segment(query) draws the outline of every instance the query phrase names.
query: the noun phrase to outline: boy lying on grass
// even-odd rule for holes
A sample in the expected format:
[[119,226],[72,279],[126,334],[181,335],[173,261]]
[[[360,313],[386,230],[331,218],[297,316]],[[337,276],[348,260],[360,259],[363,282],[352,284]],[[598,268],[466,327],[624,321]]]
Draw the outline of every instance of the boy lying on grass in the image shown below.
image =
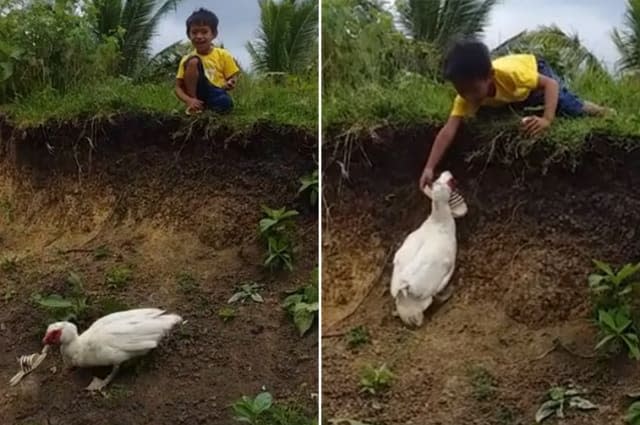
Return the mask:
[[545,61],[530,54],[515,54],[497,58],[492,62],[488,48],[482,42],[471,40],[456,42],[447,54],[445,60],[444,73],[445,79],[452,82],[458,94],[454,100],[452,112],[446,124],[437,134],[428,159],[420,180],[420,189],[433,183],[435,169],[453,140],[465,117],[473,116],[481,106],[496,107],[511,105],[518,107],[537,106],[544,105],[544,114],[540,116],[533,115],[522,118],[522,129],[528,136],[537,136],[551,125],[557,113],[568,117],[593,116],[600,116],[613,111],[590,102],[582,100],[566,88],[561,80]]
[[215,14],[208,10],[201,8],[193,13],[186,21],[186,28],[187,34],[194,48],[192,52],[182,58],[177,71],[175,93],[187,106],[187,114],[200,112],[207,108],[221,113],[230,111],[233,107],[232,99],[227,92],[235,87],[240,70],[234,58],[227,50],[213,46],[212,42],[218,35],[217,29],[219,20]]

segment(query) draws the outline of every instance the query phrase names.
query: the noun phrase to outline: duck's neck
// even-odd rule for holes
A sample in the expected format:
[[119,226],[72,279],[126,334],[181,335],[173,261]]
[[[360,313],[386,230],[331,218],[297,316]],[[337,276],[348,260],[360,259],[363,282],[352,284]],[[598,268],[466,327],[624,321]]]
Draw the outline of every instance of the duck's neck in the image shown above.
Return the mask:
[[451,210],[450,206],[448,202],[437,201],[433,200],[432,205],[431,215],[434,220],[441,222],[451,218]]
[[74,366],[77,358],[81,350],[81,345],[78,336],[77,331],[73,330],[68,333],[71,335],[71,338],[60,346],[61,355],[62,355],[64,363],[68,365]]

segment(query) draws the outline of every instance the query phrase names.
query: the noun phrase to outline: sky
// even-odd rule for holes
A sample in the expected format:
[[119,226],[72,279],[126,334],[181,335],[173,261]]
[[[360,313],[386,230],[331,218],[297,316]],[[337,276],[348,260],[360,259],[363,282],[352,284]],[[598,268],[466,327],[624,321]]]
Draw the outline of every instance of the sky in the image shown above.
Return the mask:
[[[556,0],[504,0],[493,10],[485,35],[485,40],[490,48],[525,29],[533,29],[540,25],[556,24],[565,32],[578,34],[585,46],[612,68],[619,56],[611,40],[610,33],[615,26],[620,26],[623,21],[626,0],[565,0],[561,2]],[[155,52],[176,41],[185,39],[185,22],[190,13],[205,4],[220,18],[219,38],[245,68],[250,66],[250,61],[245,44],[255,37],[259,22],[259,8],[257,0],[237,0],[216,2],[215,6],[197,0],[184,0],[175,12],[169,13],[160,24],[158,34],[153,40],[152,47]]]
[[502,4],[496,7],[492,13],[490,23],[485,32],[485,41],[491,49],[524,29],[533,29],[540,25],[547,25],[554,23],[566,33],[577,33],[583,44],[612,70],[619,56],[610,36],[612,28],[621,26],[624,19],[626,0],[565,0],[561,2],[556,0],[503,0]]

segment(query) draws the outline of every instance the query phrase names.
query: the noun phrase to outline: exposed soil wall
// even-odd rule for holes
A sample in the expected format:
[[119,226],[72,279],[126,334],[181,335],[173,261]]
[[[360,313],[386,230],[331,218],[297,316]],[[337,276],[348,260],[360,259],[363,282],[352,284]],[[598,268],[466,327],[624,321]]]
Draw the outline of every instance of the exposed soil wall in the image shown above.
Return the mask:
[[[255,395],[264,385],[278,400],[302,406],[311,414],[315,412],[313,395],[317,390],[317,330],[301,339],[280,306],[284,293],[305,284],[317,262],[317,214],[298,197],[299,177],[314,170],[317,139],[303,131],[258,125],[249,133],[237,134],[220,128],[210,131],[197,125],[189,128],[181,121],[166,121],[147,116],[132,116],[25,130],[14,129],[6,121],[0,126],[2,149],[0,180],[0,237],[3,255],[18,261],[0,272],[0,328],[0,379],[7,383],[0,391],[0,424],[44,423],[55,424],[230,424],[230,404],[242,395]],[[39,351],[46,316],[29,301],[32,293],[63,293],[69,270],[81,274],[91,309],[80,330],[110,309],[156,306],[179,313],[188,321],[148,357],[124,370],[114,383],[108,399],[83,393],[93,371],[64,372],[58,352],[46,359],[44,364],[20,384],[10,389],[7,382],[17,370],[16,356]],[[262,267],[264,249],[256,237],[262,206],[296,208],[302,213],[296,222],[297,262],[293,273],[271,274]],[[262,284],[265,303],[240,305],[236,318],[224,324],[218,314],[238,285],[250,281]],[[117,290],[105,285],[105,275],[114,267],[128,267],[133,273],[129,284]],[[94,251],[103,246],[112,254],[98,260]],[[196,282],[180,282],[178,275],[186,273]]]
[[[458,266],[453,278],[455,293],[447,303],[431,311],[422,328],[410,331],[391,315],[393,303],[388,291],[393,254],[403,239],[429,215],[429,200],[418,191],[417,181],[434,134],[431,128],[382,131],[380,139],[354,142],[349,167],[326,159],[335,153],[335,144],[325,144],[323,252],[323,353],[324,416],[357,418],[373,424],[476,424],[488,425],[529,424],[550,385],[573,381],[593,391],[589,399],[602,406],[595,414],[571,416],[564,423],[581,425],[619,423],[626,407],[624,394],[637,389],[638,368],[627,361],[586,358],[558,349],[536,360],[559,339],[577,353],[590,356],[596,342],[587,287],[587,276],[593,269],[592,258],[618,264],[640,260],[640,172],[640,152],[619,151],[604,140],[593,140],[575,170],[565,162],[547,161],[544,176],[539,165],[552,156],[547,148],[534,146],[529,155],[506,164],[479,157],[465,163],[478,141],[464,139],[448,157],[443,167],[453,172],[469,205],[469,215],[457,221],[459,246]],[[375,398],[358,394],[361,366],[387,364],[397,377],[389,392]],[[368,327],[372,343],[356,350],[349,349],[342,333],[360,324]],[[479,385],[492,389],[487,397],[477,397]],[[477,382],[478,371],[485,377],[484,384]],[[345,158],[338,149],[337,161]]]

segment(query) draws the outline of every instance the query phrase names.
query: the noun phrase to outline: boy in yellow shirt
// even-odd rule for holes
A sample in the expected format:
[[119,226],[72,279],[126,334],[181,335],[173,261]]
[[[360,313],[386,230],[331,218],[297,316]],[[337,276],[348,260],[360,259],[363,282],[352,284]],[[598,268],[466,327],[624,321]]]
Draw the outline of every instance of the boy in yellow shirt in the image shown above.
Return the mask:
[[219,20],[215,14],[208,10],[201,8],[193,13],[186,21],[186,32],[194,48],[193,52],[183,57],[177,70],[175,93],[187,106],[186,113],[200,112],[206,108],[219,112],[228,112],[233,108],[233,101],[227,92],[235,87],[240,70],[234,58],[227,50],[213,46],[212,41],[216,38]]
[[536,136],[550,126],[557,113],[571,117],[590,115],[602,115],[612,110],[582,100],[568,90],[559,78],[544,60],[529,54],[510,55],[491,60],[488,48],[482,42],[471,40],[456,42],[445,58],[444,74],[446,79],[452,82],[458,94],[455,99],[449,119],[436,137],[420,180],[420,189],[433,182],[435,169],[453,140],[465,117],[473,116],[481,106],[499,107],[511,104],[518,106],[533,106],[544,105],[544,116],[533,115],[524,118],[521,123],[523,131],[530,136]]

